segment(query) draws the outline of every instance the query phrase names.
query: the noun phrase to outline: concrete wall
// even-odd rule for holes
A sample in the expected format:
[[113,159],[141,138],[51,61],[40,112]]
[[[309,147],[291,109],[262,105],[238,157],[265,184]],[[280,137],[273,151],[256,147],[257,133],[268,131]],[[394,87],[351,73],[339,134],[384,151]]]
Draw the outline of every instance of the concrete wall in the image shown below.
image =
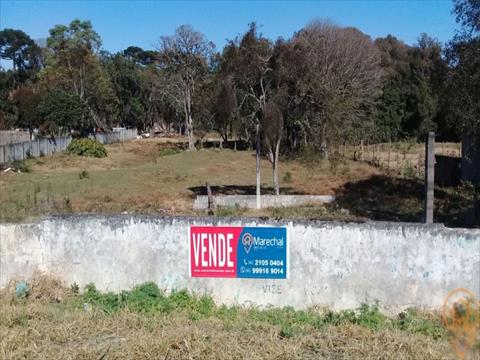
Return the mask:
[[[27,278],[36,270],[45,271],[64,280],[67,284],[75,282],[82,286],[93,281],[99,289],[118,291],[146,281],[153,281],[166,290],[185,288],[195,292],[211,294],[218,302],[282,306],[290,305],[300,309],[315,305],[327,306],[336,309],[355,308],[364,303],[379,301],[386,311],[399,311],[407,307],[439,308],[448,292],[459,287],[468,288],[479,296],[480,290],[480,230],[450,229],[440,226],[428,226],[420,224],[382,223],[351,224],[322,222],[280,222],[251,219],[216,219],[212,218],[158,217],[120,215],[116,216],[73,216],[44,219],[36,223],[14,224],[0,224],[0,287],[4,287],[11,278]],[[229,279],[190,278],[188,266],[188,230],[190,225],[207,225],[240,226],[287,226],[289,246],[289,278],[285,280]]]
[[[330,203],[336,200],[334,195],[261,195],[261,208],[276,207],[297,206],[309,204]],[[244,208],[256,208],[256,195],[219,195],[213,197],[214,206],[232,207],[237,206]],[[193,208],[199,210],[208,208],[208,195],[198,195],[194,203]]]

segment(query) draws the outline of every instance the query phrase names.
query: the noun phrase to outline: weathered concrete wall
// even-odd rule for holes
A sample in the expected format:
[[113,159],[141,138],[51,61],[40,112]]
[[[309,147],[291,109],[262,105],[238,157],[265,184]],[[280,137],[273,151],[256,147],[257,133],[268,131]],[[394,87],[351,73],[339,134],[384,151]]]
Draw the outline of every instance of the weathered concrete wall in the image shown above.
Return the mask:
[[[82,286],[92,281],[102,290],[122,290],[146,281],[153,281],[166,290],[186,288],[195,292],[211,294],[217,301],[227,303],[254,303],[260,305],[291,306],[303,308],[315,305],[327,306],[335,309],[354,308],[364,303],[379,301],[386,310],[398,311],[406,307],[439,308],[447,293],[454,288],[465,287],[480,295],[480,230],[448,229],[441,226],[429,226],[418,224],[382,223],[349,224],[322,222],[280,222],[251,219],[231,219],[130,216],[115,216],[73,216],[44,219],[36,223],[16,224],[0,224],[0,287],[4,287],[11,278],[27,278],[36,270],[47,272],[64,280],[67,284],[75,282]],[[289,246],[289,278],[285,280],[228,279],[190,278],[188,266],[188,230],[190,225],[273,226],[287,226]]]
[[[308,204],[330,203],[335,200],[335,195],[261,195],[261,208],[288,206],[296,206]],[[213,197],[214,205],[217,206],[222,206],[229,207],[238,206],[244,208],[256,208],[256,195],[219,195]],[[198,195],[193,206],[194,209],[208,209],[208,195]]]

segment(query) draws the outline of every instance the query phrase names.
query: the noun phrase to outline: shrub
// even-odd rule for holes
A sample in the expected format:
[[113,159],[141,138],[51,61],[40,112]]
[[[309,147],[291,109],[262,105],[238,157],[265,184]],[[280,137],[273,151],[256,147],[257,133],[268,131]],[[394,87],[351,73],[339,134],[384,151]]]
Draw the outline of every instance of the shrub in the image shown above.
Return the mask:
[[30,166],[27,162],[18,160],[14,160],[11,165],[15,170],[25,173],[31,172],[31,170]]
[[291,183],[292,181],[292,175],[291,173],[287,171],[284,175],[282,179],[283,182],[286,183]]
[[105,148],[102,144],[95,140],[87,138],[82,138],[80,139],[75,139],[68,145],[67,149],[67,153],[75,155],[102,158],[107,156],[107,152]]
[[84,179],[89,178],[89,174],[86,170],[82,170],[79,174],[79,179]]

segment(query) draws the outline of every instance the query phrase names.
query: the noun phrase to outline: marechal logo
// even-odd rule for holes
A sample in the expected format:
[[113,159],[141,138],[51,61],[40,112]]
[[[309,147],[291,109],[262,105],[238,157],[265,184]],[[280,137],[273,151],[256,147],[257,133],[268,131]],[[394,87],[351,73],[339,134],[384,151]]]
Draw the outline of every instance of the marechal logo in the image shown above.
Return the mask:
[[252,235],[249,233],[245,233],[242,237],[242,244],[244,247],[246,253],[248,254],[252,246],[254,241]]

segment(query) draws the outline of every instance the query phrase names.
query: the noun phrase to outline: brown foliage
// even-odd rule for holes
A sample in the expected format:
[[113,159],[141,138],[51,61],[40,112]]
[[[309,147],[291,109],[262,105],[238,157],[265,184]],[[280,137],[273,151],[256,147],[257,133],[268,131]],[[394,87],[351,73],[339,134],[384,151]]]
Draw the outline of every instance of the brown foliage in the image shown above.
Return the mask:
[[288,43],[282,53],[280,61],[280,75],[294,90],[295,105],[303,108],[305,119],[303,125],[308,136],[313,143],[318,146],[326,146],[327,137],[331,139],[341,130],[354,123],[364,121],[378,91],[380,83],[380,57],[377,49],[370,38],[355,28],[342,28],[329,23],[315,21],[297,33]]

